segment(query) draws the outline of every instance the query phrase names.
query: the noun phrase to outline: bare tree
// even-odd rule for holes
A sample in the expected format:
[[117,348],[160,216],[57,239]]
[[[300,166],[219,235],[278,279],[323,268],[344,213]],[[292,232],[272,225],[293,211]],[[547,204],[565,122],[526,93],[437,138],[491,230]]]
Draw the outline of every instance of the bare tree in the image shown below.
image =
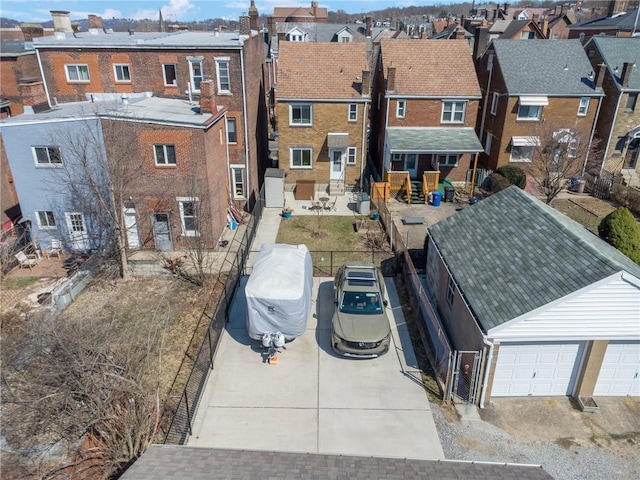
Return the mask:
[[548,204],[565,188],[569,179],[582,173],[588,164],[596,163],[599,152],[596,140],[591,138],[589,129],[583,126],[569,126],[547,121],[532,128],[528,144],[521,146],[512,146],[512,158],[521,157],[523,170],[533,178]]

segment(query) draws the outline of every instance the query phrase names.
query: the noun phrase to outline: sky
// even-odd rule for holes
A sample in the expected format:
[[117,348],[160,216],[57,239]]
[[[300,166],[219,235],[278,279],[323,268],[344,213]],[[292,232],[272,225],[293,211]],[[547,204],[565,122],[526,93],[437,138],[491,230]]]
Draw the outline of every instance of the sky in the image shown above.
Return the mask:
[[[202,20],[212,18],[224,18],[236,20],[242,13],[247,14],[251,0],[80,0],[0,0],[0,16],[24,22],[43,22],[51,20],[50,10],[63,10],[71,12],[71,21],[86,18],[88,14],[94,14],[107,18],[157,19],[160,7],[165,20],[182,21]],[[421,6],[450,3],[445,0],[318,0],[319,7],[324,7],[331,11],[343,10],[349,13],[360,13],[392,7]],[[260,14],[272,14],[274,6],[284,7],[303,6],[310,6],[312,0],[256,0],[255,4]]]

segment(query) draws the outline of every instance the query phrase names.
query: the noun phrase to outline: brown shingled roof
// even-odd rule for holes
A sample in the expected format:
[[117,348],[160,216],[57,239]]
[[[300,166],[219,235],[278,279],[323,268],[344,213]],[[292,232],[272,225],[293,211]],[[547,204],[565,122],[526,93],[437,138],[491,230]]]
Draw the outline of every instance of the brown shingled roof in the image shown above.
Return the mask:
[[362,43],[320,43],[298,42],[280,42],[279,51],[277,91],[280,98],[331,99],[340,99],[361,98],[362,76],[362,70],[368,70],[366,45]]
[[382,40],[381,47],[385,78],[389,66],[396,67],[394,93],[402,95],[447,96],[480,96],[481,94],[469,46],[466,40]]

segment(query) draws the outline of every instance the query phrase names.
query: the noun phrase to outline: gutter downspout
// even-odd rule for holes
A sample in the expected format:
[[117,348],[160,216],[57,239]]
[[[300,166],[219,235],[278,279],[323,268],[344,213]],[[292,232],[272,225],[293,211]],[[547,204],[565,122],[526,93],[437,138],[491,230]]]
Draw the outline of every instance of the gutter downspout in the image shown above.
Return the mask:
[[[229,203],[233,204],[234,195],[233,194],[233,177],[230,175],[231,171],[229,152],[229,145],[228,141],[225,142],[227,171],[228,183],[227,181]],[[227,111],[224,114],[224,131],[225,139],[228,139],[227,124]]]
[[486,116],[486,112],[488,107],[488,100],[491,84],[493,68],[493,61],[494,57],[491,53],[488,58],[487,67],[489,71],[489,74],[486,93],[485,94],[485,98],[482,113],[482,117],[480,129],[480,141],[483,141],[484,128]]
[[40,71],[42,77],[43,83],[44,88],[47,99],[48,105],[51,110],[52,107],[51,102],[47,85],[46,78],[43,72],[43,69],[41,59],[39,52],[39,51],[36,47],[36,54]]
[[[248,134],[248,130],[247,119],[249,118],[247,114],[247,106],[246,83],[245,73],[244,54],[244,43],[240,50],[241,68],[241,72],[243,96],[243,116],[245,144],[245,166],[247,181],[247,187],[251,186],[250,177],[251,177],[250,164]],[[247,196],[247,202],[249,202],[249,196]],[[229,169],[227,173],[231,173]]]
[[485,345],[489,347],[489,351],[486,363],[483,379],[482,389],[479,408],[480,407],[481,409],[485,408],[484,404],[487,387],[488,383],[489,373],[491,369],[491,364],[493,356],[494,344],[485,337],[483,337],[483,341]]
[[[613,133],[613,128],[611,128],[607,141],[605,150],[600,169],[600,175],[602,172],[607,158],[609,147]],[[619,94],[616,105],[615,111],[615,115],[613,120],[613,124],[615,124],[622,96],[624,92],[620,88]]]
[[363,185],[363,176],[366,164],[366,149],[365,144],[366,140],[366,128],[368,119],[367,114],[367,108],[369,102],[365,101],[363,108],[362,142],[361,153],[361,158],[360,181],[360,191],[362,191]]
[[[390,100],[386,93],[386,86],[385,89],[385,98],[386,108],[385,117],[384,136],[384,140],[382,148],[382,156],[383,161],[381,175],[382,175],[382,179],[384,182],[384,170],[386,161],[385,161],[387,141],[388,141],[388,124],[389,114]],[[390,165],[390,158],[389,160],[389,167]]]
[[[581,175],[584,177],[586,169],[588,163],[588,159],[591,152],[593,138],[595,133],[597,122],[599,115],[602,101],[603,97],[601,96],[599,99],[595,118],[594,119],[593,125],[589,141],[588,147],[583,166]],[[602,172],[602,165],[601,170]],[[606,154],[605,157],[606,159]],[[603,161],[604,163],[604,158]]]

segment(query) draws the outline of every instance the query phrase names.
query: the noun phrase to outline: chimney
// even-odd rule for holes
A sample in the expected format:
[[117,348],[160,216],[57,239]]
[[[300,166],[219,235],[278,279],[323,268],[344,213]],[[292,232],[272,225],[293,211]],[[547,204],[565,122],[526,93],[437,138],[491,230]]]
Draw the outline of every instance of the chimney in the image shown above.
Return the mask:
[[35,38],[42,37],[44,34],[42,25],[34,23],[21,23],[20,26],[24,37],[24,41],[31,42]]
[[255,7],[255,0],[251,0],[251,5],[249,9],[249,28],[252,30],[258,30],[259,15],[256,5]]
[[250,20],[248,16],[243,15],[239,17],[239,33],[242,35],[250,35]]
[[624,62],[620,78],[621,80],[621,87],[628,87],[629,85],[629,81],[631,76],[632,70],[635,66],[635,63],[628,62]]
[[39,78],[31,77],[29,78],[22,78],[18,80],[18,86],[19,92],[23,105],[29,106],[33,106],[47,103],[47,98],[44,89],[44,84]]
[[532,19],[534,23],[538,24],[539,18],[539,14],[535,14],[535,12],[532,16]]
[[362,88],[361,90],[362,96],[367,96],[371,93],[370,92],[371,72],[368,70],[363,70],[362,73]]
[[465,30],[460,26],[456,28],[455,35],[455,39],[464,39],[465,37]]
[[547,37],[548,39],[549,29],[549,23],[548,18],[546,18],[543,20],[542,27],[542,32],[546,39]]
[[451,22],[451,17],[449,16],[447,17],[447,21],[446,25],[447,27],[450,26]]
[[606,64],[602,63],[597,65],[597,70],[596,75],[594,81],[596,88],[602,88],[603,83],[606,70]]
[[315,18],[317,18],[317,13],[318,3],[317,1],[313,1],[312,0],[311,5],[313,16]]
[[372,34],[371,29],[372,22],[372,18],[368,16],[365,17],[366,31],[366,35],[367,37],[371,37]]
[[276,19],[273,15],[269,15],[267,18],[267,23],[269,38],[271,38],[275,35],[276,31]]
[[476,59],[480,58],[484,52],[488,44],[489,36],[489,31],[488,27],[479,27],[475,30],[474,35],[473,58]]
[[56,32],[73,33],[73,29],[71,23],[69,15],[70,13],[69,11],[55,10],[50,11],[53,19],[54,31]]
[[209,79],[203,79],[200,84],[200,102],[199,100],[200,112],[201,114],[210,113],[217,113],[217,108],[215,100],[213,84],[213,80]]
[[103,20],[100,16],[91,14],[89,14],[88,17],[88,28],[91,29],[98,29],[102,30],[104,28],[103,24]]
[[628,0],[610,0],[609,4],[608,9],[607,17],[611,17],[619,13],[626,12],[628,5]]
[[509,4],[505,2],[504,5],[504,12],[506,18],[508,14]]
[[390,66],[388,67],[387,80],[387,91],[394,91],[395,89],[395,76],[396,70],[395,66]]

